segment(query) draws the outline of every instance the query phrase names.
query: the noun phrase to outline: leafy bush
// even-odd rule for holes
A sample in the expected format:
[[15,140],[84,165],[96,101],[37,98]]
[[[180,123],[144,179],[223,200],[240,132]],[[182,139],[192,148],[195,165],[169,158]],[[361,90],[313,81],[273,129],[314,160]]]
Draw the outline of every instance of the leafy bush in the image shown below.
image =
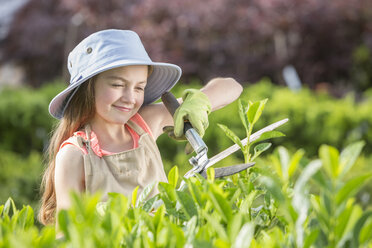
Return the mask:
[[345,176],[351,170],[363,146],[363,142],[357,142],[347,147],[340,154],[336,148],[324,145],[319,150],[319,159],[308,161],[302,159],[303,151],[299,150],[292,155],[283,147],[279,147],[273,155],[269,164],[261,164],[251,169],[227,178],[215,180],[213,168],[208,170],[208,179],[199,176],[185,179],[187,187],[177,191],[178,170],[175,166],[168,174],[169,183],[160,183],[158,187],[161,192],[153,198],[146,199],[153,185],[144,190],[137,198],[136,189],[129,199],[120,194],[111,193],[107,203],[99,203],[100,195],[84,196],[72,195],[72,208],[59,212],[58,219],[63,239],[52,240],[56,231],[53,226],[39,230],[34,226],[32,209],[25,205],[21,211],[17,210],[10,199],[0,207],[0,247],[7,247],[130,247],[310,247],[367,247],[372,245],[372,210],[363,208],[355,202],[354,196],[366,182],[372,178],[372,173],[365,173],[346,180]]
[[26,67],[28,84],[38,85],[61,75],[66,63],[67,52],[83,38],[94,31],[110,28],[133,29],[140,34],[153,59],[159,61],[169,61],[179,64],[183,69],[185,78],[201,78],[206,79],[216,75],[236,77],[240,80],[254,82],[265,76],[269,76],[277,83],[282,82],[281,73],[284,66],[290,64],[294,65],[304,83],[313,86],[319,82],[328,82],[333,85],[348,83],[349,87],[364,89],[371,86],[371,69],[369,60],[360,57],[360,47],[364,47],[364,54],[368,55],[372,50],[371,35],[372,17],[370,0],[329,1],[317,0],[281,0],[273,1],[253,0],[248,3],[243,0],[226,1],[206,0],[173,1],[161,0],[124,1],[108,0],[104,2],[98,0],[80,1],[48,1],[30,0],[18,14],[11,26],[9,35],[3,43],[4,60],[12,58]]
[[53,124],[53,119],[48,112],[48,105],[53,96],[64,87],[62,84],[49,84],[37,90],[26,88],[19,89],[5,88],[0,91],[0,141],[1,139],[0,148],[3,149],[12,151],[26,156],[33,150],[42,152],[48,143],[49,133]]
[[[272,85],[269,80],[265,79],[256,84],[245,87],[241,99],[256,101],[265,98],[269,99],[260,120],[255,127],[254,132],[263,127],[284,118],[289,117],[289,122],[278,129],[286,134],[286,138],[272,141],[274,148],[281,144],[293,151],[303,147],[306,151],[306,157],[314,157],[320,144],[326,143],[341,149],[352,142],[362,139],[366,141],[365,153],[369,155],[372,151],[372,121],[370,113],[372,112],[372,94],[367,92],[363,97],[361,102],[354,102],[353,97],[342,99],[334,99],[326,95],[313,93],[307,89],[294,93],[285,88]],[[25,89],[3,89],[0,93],[0,150],[4,157],[0,160],[3,173],[7,177],[0,181],[4,186],[0,187],[0,200],[4,201],[9,196],[11,189],[22,192],[22,188],[11,183],[11,178],[17,178],[23,182],[19,185],[28,190],[33,189],[34,194],[28,193],[19,195],[12,194],[16,202],[35,204],[37,183],[40,179],[41,171],[41,156],[35,153],[41,154],[48,141],[50,131],[54,121],[48,114],[48,104],[51,98],[65,86],[61,83],[52,83],[37,90]],[[218,127],[217,123],[225,125],[241,137],[246,134],[239,120],[238,114],[238,101],[228,106],[211,114],[208,128],[203,138],[209,149],[208,156],[212,156],[225,149],[233,144]],[[167,173],[175,165],[179,166],[181,175],[191,168],[187,161],[189,157],[184,152],[185,142],[176,142],[170,139],[166,135],[162,135],[157,141]],[[243,154],[237,152],[215,165],[217,167],[236,164],[243,160]],[[372,156],[362,158],[357,162],[356,173],[370,169],[364,165],[372,162]],[[200,83],[195,81],[190,85],[179,84],[171,91],[177,96],[181,96],[181,92],[187,87],[201,87]],[[362,195],[369,192],[372,186],[368,183],[368,188],[363,189],[358,197],[362,200]],[[13,186],[6,186],[5,182]],[[35,172],[27,174],[31,170]],[[24,170],[15,169],[19,167]]]
[[35,208],[38,204],[39,200],[39,191],[43,166],[41,155],[36,152],[31,152],[30,155],[25,158],[20,157],[17,153],[3,150],[0,150],[1,155],[0,158],[0,202],[5,202],[10,195],[17,205],[28,204]]

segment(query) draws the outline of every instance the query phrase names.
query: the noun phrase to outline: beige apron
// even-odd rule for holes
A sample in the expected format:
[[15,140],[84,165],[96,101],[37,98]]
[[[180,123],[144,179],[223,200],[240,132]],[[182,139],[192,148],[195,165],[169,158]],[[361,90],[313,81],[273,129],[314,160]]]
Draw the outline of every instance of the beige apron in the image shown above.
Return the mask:
[[[101,157],[97,156],[91,148],[90,143],[90,134],[91,130],[88,124],[85,129],[87,140],[84,140],[81,136],[76,136],[76,139],[72,139],[72,143],[87,149],[88,153],[84,155],[85,187],[86,192],[93,193],[98,191],[102,193],[102,201],[106,201],[108,197],[107,193],[112,192],[121,193],[129,198],[134,190],[139,185],[138,196],[146,186],[154,182],[167,182],[167,178],[163,166],[160,153],[155,142],[152,137],[133,121],[129,120],[127,124],[140,136],[138,143],[138,147],[133,149],[110,155],[106,155]],[[158,192],[156,184],[149,197],[155,196]]]

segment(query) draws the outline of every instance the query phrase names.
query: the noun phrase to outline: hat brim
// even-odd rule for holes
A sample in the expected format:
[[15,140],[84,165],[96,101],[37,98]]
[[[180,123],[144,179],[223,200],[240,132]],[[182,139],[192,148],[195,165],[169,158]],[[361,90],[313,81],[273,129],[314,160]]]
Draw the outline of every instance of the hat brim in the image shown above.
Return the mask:
[[64,111],[73,95],[75,90],[83,83],[94,76],[102,72],[112,69],[124,66],[135,65],[149,65],[153,66],[153,70],[147,81],[147,84],[145,88],[144,99],[143,105],[147,105],[154,102],[160,98],[162,94],[168,91],[177,83],[181,76],[182,72],[181,68],[178,66],[173,64],[156,62],[150,62],[127,60],[120,60],[102,67],[98,70],[92,72],[88,75],[84,75],[84,72],[80,78],[80,79],[75,82],[70,83],[68,87],[53,98],[49,105],[49,111],[52,116],[58,119],[62,118]]

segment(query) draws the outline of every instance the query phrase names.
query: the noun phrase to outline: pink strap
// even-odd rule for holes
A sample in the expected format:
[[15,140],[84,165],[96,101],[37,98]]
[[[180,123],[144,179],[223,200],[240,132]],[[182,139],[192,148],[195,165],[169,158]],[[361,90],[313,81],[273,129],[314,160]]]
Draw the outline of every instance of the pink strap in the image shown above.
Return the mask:
[[[108,151],[106,151],[100,148],[98,142],[97,138],[94,132],[92,130],[91,135],[91,141],[92,149],[97,156],[101,157],[105,155],[108,155],[115,154]],[[84,139],[86,140],[87,139],[86,135],[84,131],[76,131],[73,136],[66,140],[62,143],[59,149],[60,149],[67,145],[72,145],[80,149],[84,154],[88,154],[88,153],[87,149],[76,144],[72,142],[73,137],[75,136],[79,136]],[[134,122],[138,125],[147,133],[148,133],[153,137],[152,133],[146,122],[144,120],[137,112],[130,120]],[[125,125],[132,137],[133,141],[133,148],[137,148],[138,147],[138,143],[140,136],[131,128],[127,125]]]

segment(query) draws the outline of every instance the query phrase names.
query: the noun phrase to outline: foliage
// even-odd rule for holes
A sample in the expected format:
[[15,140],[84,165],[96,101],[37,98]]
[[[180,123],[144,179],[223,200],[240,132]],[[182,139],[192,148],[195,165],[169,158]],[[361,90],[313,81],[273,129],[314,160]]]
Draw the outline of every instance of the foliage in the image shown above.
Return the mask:
[[26,69],[28,82],[33,85],[38,85],[62,74],[62,68],[65,68],[67,53],[81,40],[94,31],[110,28],[133,29],[139,33],[154,61],[169,61],[180,65],[184,72],[184,79],[197,78],[206,79],[216,75],[221,76],[233,75],[240,81],[254,82],[265,76],[269,76],[277,83],[282,82],[281,73],[284,66],[291,64],[298,70],[300,77],[304,83],[312,86],[320,82],[328,82],[333,85],[347,83],[349,87],[364,89],[371,84],[370,78],[371,72],[370,61],[353,56],[355,53],[360,54],[360,47],[364,47],[364,54],[372,51],[371,34],[372,17],[370,0],[329,1],[317,0],[252,0],[248,2],[243,0],[224,1],[220,0],[190,1],[175,0],[171,1],[163,0],[122,1],[108,0],[104,2],[97,0],[75,1],[48,1],[30,0],[18,14],[11,25],[9,35],[3,43],[4,60],[12,59],[23,65]]
[[158,188],[160,192],[156,197],[145,199],[149,191],[145,189],[139,197],[134,190],[131,200],[120,194],[111,193],[107,203],[99,203],[100,195],[89,196],[72,194],[72,208],[59,212],[58,219],[60,227],[59,231],[64,237],[57,240],[52,239],[56,231],[52,225],[39,230],[34,226],[32,208],[25,206],[21,210],[17,210],[11,199],[0,207],[0,247],[173,247],[366,247],[372,245],[371,234],[372,228],[372,210],[362,208],[355,200],[355,195],[366,182],[372,178],[372,173],[365,173],[346,180],[345,175],[351,170],[365,142],[358,142],[352,144],[340,152],[332,146],[323,145],[319,150],[319,159],[309,161],[303,160],[304,150],[299,150],[291,155],[285,147],[280,147],[273,153],[269,164],[261,164],[247,173],[242,173],[223,179],[214,179],[212,167],[208,172],[208,180],[200,176],[185,179],[187,187],[180,191],[175,188],[178,170],[175,166],[169,173],[169,183],[159,183]]
[[40,153],[34,151],[30,153],[30,155],[24,158],[13,152],[4,150],[0,150],[1,155],[0,158],[0,202],[5,202],[11,195],[17,205],[20,205],[25,203],[29,204],[33,207],[37,207],[39,200],[39,191],[41,180],[41,175],[43,168],[42,159]]
[[249,101],[248,105],[244,100],[239,99],[239,115],[242,123],[246,132],[246,143],[244,144],[236,134],[226,126],[222,124],[217,124],[233,142],[238,145],[243,153],[244,157],[244,162],[247,163],[252,161],[256,158],[263,152],[270,148],[271,143],[263,143],[259,144],[254,147],[254,152],[252,155],[250,149],[254,143],[260,142],[267,139],[272,138],[284,136],[281,132],[275,131],[269,131],[262,134],[259,139],[255,140],[250,140],[254,125],[258,120],[260,118],[266,103],[267,99],[252,103],[254,102]]
[[[372,131],[371,127],[372,123],[372,117],[370,114],[372,110],[372,98],[367,95],[357,97],[351,93],[343,99],[336,99],[325,93],[319,92],[313,92],[306,88],[298,92],[292,92],[287,88],[275,86],[267,80],[262,80],[261,82],[250,87],[246,87],[242,95],[242,99],[248,99],[253,101],[264,98],[271,99],[262,116],[262,121],[256,124],[258,128],[286,117],[290,118],[290,125],[284,125],[282,130],[286,135],[287,139],[279,139],[273,142],[276,145],[283,140],[281,144],[289,148],[297,149],[302,147],[307,151],[310,156],[315,155],[318,147],[322,144],[326,143],[341,149],[349,144],[358,140],[365,140],[367,143],[365,153],[372,153]],[[232,117],[227,114],[223,116],[227,119]]]
[[0,141],[1,139],[0,148],[2,149],[9,150],[24,155],[28,155],[33,150],[42,152],[48,143],[49,136],[53,123],[53,119],[48,112],[48,105],[53,96],[65,86],[61,84],[52,83],[37,90],[26,88],[19,89],[5,88],[0,90]]
[[[207,169],[207,180],[200,176],[184,179],[186,187],[177,190],[180,172],[176,166],[168,172],[168,183],[160,182],[157,186],[160,193],[153,198],[147,199],[154,185],[150,185],[138,196],[138,187],[134,190],[130,199],[118,193],[111,193],[108,202],[100,202],[100,194],[91,196],[72,194],[70,209],[60,211],[58,215],[59,230],[51,226],[38,229],[34,221],[34,210],[29,206],[24,206],[20,211],[16,209],[14,202],[10,199],[0,206],[0,247],[200,247],[346,247],[371,246],[372,214],[371,204],[361,205],[357,200],[357,196],[372,177],[372,171],[363,171],[355,174],[354,168],[365,142],[361,141],[352,143],[340,152],[333,146],[321,145],[317,158],[310,160],[304,156],[304,149],[299,149],[293,154],[281,145],[265,160],[256,161],[256,166],[240,173],[223,179],[214,179],[214,168]],[[246,103],[242,99],[239,103],[240,116],[244,127],[243,132],[249,137],[259,118],[265,120],[263,110],[267,100]],[[40,156],[31,154],[28,161],[17,160],[10,154],[4,160],[5,175],[7,180],[11,180],[29,170],[26,165],[39,164]],[[249,155],[252,142],[248,142],[248,146],[241,146],[246,162],[256,158]],[[230,138],[239,141],[230,129],[226,127]],[[15,160],[17,170],[9,166],[10,160]],[[64,238],[54,239],[56,233]],[[261,94],[268,94],[267,90],[262,90]],[[329,98],[322,96],[325,100]]]
[[[286,139],[272,139],[273,146],[268,152],[279,145],[283,145],[292,151],[301,148],[305,149],[308,157],[314,157],[317,153],[316,149],[323,143],[327,143],[340,149],[353,142],[360,140],[366,140],[365,154],[371,154],[372,150],[372,115],[372,94],[367,92],[360,97],[358,103],[351,95],[344,99],[335,99],[324,94],[314,93],[306,89],[295,93],[285,88],[273,85],[266,78],[256,84],[245,87],[241,98],[246,101],[250,100],[254,102],[265,98],[269,99],[261,116],[260,121],[256,123],[253,131],[289,116],[290,122],[282,126],[280,130],[286,133]],[[65,86],[61,82],[55,82],[38,89],[1,89],[0,94],[0,148],[2,156],[0,164],[2,173],[0,192],[0,201],[5,201],[11,191],[13,197],[17,204],[23,202],[34,206],[36,202],[36,191],[42,170],[42,153],[47,143],[54,121],[48,114],[48,105],[51,98]],[[239,103],[235,102],[224,108],[210,114],[210,125],[203,138],[209,149],[208,156],[212,156],[232,145],[232,143],[217,126],[217,122],[224,124],[238,136],[242,137],[247,134],[237,116],[239,109]],[[166,171],[170,170],[173,165],[179,165],[180,174],[184,174],[190,167],[187,162],[188,157],[184,152],[185,143],[170,141],[167,135],[162,135],[157,141],[162,156]],[[215,165],[217,166],[239,164],[243,159],[242,154],[237,152]],[[363,156],[357,162],[356,170],[352,174],[371,169],[364,165],[372,163],[371,156]],[[200,88],[201,84],[195,81],[190,85],[185,85],[181,82],[171,91],[178,97],[186,87]],[[369,183],[368,188],[363,189],[358,198],[362,200],[364,193],[369,194],[371,187]],[[14,182],[22,182],[15,186]],[[6,186],[5,182],[10,185]]]

